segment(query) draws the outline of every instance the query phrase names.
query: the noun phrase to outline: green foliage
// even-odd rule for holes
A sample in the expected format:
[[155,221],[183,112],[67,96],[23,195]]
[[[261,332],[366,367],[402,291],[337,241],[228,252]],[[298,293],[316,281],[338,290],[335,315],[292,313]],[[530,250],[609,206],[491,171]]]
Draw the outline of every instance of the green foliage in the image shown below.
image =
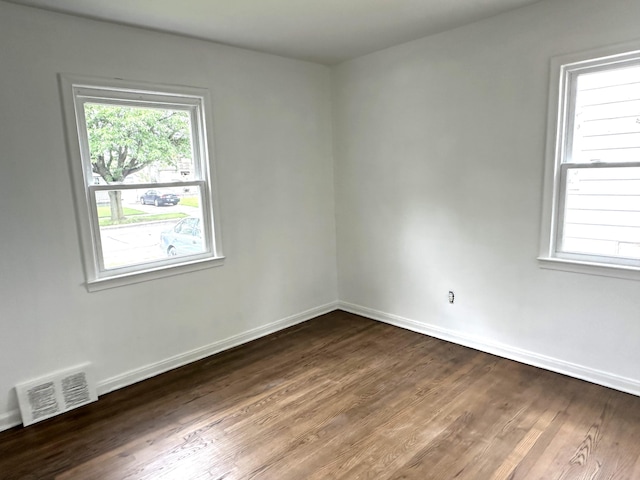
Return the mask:
[[191,158],[190,118],[188,112],[162,109],[146,108],[101,104],[85,103],[85,113],[91,161],[93,172],[98,174],[108,183],[120,183],[129,175],[139,171],[150,165],[165,166],[176,165],[181,158]]

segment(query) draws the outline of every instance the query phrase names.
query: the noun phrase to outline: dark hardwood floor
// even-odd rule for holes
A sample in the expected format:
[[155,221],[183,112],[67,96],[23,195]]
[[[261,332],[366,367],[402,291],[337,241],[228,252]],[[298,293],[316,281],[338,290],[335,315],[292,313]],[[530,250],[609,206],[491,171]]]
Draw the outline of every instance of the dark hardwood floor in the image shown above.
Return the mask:
[[451,479],[640,479],[640,398],[500,358],[342,312],[335,312],[105,396],[98,402],[27,428],[19,427],[0,433],[0,479],[177,479]]

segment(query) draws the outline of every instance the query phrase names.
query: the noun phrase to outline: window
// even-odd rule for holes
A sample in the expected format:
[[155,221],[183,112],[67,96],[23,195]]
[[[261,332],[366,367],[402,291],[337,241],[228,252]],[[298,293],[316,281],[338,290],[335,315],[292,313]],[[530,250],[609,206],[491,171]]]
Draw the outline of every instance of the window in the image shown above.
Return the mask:
[[216,206],[212,164],[209,152],[211,138],[207,91],[203,89],[140,84],[114,80],[61,76],[62,93],[79,226],[89,290],[111,287],[220,264],[222,260],[219,229],[216,224]]
[[554,59],[552,71],[552,94],[559,101],[550,108],[550,129],[548,151],[546,188],[548,205],[545,212],[541,258],[545,266],[555,263],[555,268],[566,268],[577,271],[635,278],[640,271],[640,51],[627,52],[600,55],[590,54]]

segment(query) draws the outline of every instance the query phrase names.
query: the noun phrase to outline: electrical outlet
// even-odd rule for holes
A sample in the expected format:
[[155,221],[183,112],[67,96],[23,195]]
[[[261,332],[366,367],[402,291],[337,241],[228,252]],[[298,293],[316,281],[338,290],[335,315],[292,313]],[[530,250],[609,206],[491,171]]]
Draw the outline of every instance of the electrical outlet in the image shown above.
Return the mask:
[[448,294],[448,299],[450,304],[453,304],[454,302],[455,296],[453,291],[449,291]]

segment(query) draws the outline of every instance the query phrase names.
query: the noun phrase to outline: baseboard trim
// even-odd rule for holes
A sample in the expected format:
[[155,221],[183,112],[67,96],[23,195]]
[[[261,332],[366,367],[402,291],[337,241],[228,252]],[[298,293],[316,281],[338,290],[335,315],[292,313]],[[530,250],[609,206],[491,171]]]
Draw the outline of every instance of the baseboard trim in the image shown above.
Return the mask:
[[103,395],[110,392],[133,384],[218,353],[306,321],[338,309],[338,302],[332,302],[327,304],[296,314],[213,343],[169,358],[98,382],[97,387],[98,395]]
[[[218,353],[309,320],[338,309],[338,302],[331,302],[256,328],[214,343],[169,358],[104,380],[97,383],[98,395],[103,395],[110,392],[133,384]],[[0,431],[6,430],[22,423],[20,411],[16,409],[0,415]]]
[[16,410],[11,410],[4,414],[0,415],[0,432],[11,428],[21,424],[22,420],[21,415],[19,409],[14,409]]
[[610,373],[521,349],[504,344],[462,334],[459,332],[429,324],[419,322],[396,315],[387,313],[355,304],[341,301],[337,304],[339,309],[371,319],[430,336],[484,352],[586,381],[634,395],[640,396],[640,381],[620,376]]

